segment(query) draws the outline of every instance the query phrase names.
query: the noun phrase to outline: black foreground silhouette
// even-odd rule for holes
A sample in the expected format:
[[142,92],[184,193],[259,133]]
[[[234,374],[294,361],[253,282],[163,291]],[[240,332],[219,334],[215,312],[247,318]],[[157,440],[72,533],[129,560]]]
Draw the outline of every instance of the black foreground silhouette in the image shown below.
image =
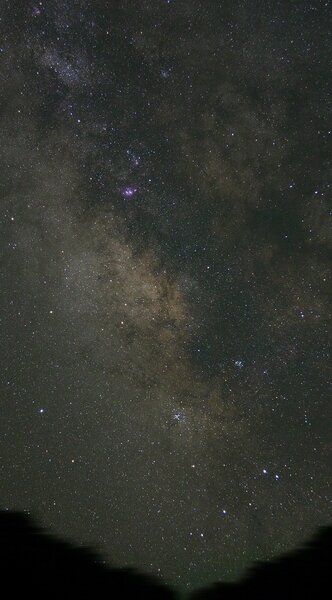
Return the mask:
[[[89,549],[79,548],[45,532],[25,513],[0,511],[0,574],[3,593],[1,597],[27,597],[51,599],[103,598],[112,600],[130,598],[172,600],[178,597],[177,593],[151,576],[141,574],[133,569],[108,567],[104,564],[98,554]],[[207,588],[192,592],[187,596],[192,600],[242,599],[246,598],[269,599],[326,599],[331,597],[330,575],[332,564],[332,527],[324,527],[319,530],[318,534],[300,549],[269,562],[255,564],[247,573],[241,581],[234,583],[217,583]]]

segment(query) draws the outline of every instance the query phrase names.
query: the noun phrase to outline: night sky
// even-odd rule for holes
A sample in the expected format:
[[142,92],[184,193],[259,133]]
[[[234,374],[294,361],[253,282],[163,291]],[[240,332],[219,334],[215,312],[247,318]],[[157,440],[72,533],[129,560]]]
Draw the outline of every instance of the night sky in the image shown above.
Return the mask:
[[331,442],[331,358],[329,346],[331,236],[331,1],[225,0],[47,0],[40,2],[0,0],[0,196],[0,307],[1,329],[0,508],[30,511],[44,527],[75,542],[93,545],[114,565],[132,565],[186,591],[219,579],[236,580],[252,561],[288,551],[330,520]]

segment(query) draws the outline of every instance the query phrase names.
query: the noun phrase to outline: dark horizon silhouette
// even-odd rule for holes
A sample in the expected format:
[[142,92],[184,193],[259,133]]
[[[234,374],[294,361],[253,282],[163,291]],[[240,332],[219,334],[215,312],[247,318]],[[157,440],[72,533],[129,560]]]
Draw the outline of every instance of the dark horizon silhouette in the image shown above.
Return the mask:
[[[133,568],[122,568],[106,565],[101,555],[92,548],[78,547],[38,526],[30,514],[20,512],[0,511],[0,551],[1,579],[3,588],[10,591],[11,596],[31,596],[37,598],[74,598],[85,597],[158,599],[173,600],[182,596],[177,591],[159,581],[156,577],[141,573]],[[269,599],[292,599],[296,598],[311,599],[328,598],[332,551],[332,526],[323,526],[313,536],[299,547],[268,562],[255,562],[239,581],[228,583],[218,582],[185,595],[192,600],[242,599],[246,598]]]

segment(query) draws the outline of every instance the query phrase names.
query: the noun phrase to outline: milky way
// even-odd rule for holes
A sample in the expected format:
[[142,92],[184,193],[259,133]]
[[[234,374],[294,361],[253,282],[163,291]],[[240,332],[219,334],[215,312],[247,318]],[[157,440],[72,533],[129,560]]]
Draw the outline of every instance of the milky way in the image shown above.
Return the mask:
[[329,351],[331,238],[329,86],[331,50],[329,39],[330,2],[266,2],[258,9],[241,2],[204,2],[197,0],[52,1],[16,3],[0,0],[1,155],[1,362],[2,366],[1,471],[1,508],[30,510],[45,526],[75,541],[99,547],[108,561],[154,573],[185,590],[220,579],[236,579],[252,560],[268,558],[300,542],[330,517],[330,355]]

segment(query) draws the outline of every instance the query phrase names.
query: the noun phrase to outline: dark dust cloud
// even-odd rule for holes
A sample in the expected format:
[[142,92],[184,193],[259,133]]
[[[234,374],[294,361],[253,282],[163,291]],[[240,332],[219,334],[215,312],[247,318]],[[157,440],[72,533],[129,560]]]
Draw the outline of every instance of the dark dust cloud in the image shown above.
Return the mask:
[[74,541],[96,546],[116,565],[132,565],[187,590],[216,580],[238,578],[249,563],[290,549],[330,519],[330,357],[329,345],[331,237],[331,2],[142,0],[99,1],[51,0],[18,2],[0,0],[1,213],[1,508],[31,511],[42,524]]

